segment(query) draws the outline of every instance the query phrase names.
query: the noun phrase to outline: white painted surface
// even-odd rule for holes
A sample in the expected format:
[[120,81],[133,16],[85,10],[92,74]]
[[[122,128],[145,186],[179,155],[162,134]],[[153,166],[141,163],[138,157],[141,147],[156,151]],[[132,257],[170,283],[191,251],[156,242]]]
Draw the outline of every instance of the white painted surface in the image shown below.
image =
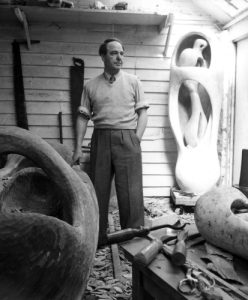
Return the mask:
[[248,38],[237,43],[237,55],[236,92],[235,115],[234,140],[234,157],[233,180],[233,184],[239,184],[242,149],[248,149],[248,124],[247,120],[248,116],[248,81],[247,77],[248,63],[248,55],[247,57],[248,49]]

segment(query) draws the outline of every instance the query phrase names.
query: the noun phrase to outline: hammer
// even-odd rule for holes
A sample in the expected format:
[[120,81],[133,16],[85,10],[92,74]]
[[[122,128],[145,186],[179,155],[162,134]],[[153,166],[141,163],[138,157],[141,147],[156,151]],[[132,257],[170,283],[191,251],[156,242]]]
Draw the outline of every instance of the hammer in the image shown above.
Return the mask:
[[154,237],[150,236],[151,243],[134,256],[134,261],[141,266],[145,267],[146,266],[150,264],[155,258],[159,252],[163,249],[165,245],[163,244],[175,239],[177,240],[173,250],[172,251],[170,247],[168,247],[168,254],[170,257],[173,263],[179,266],[184,264],[186,260],[186,253],[187,249],[185,244],[185,240],[186,240],[188,235],[187,231],[182,230],[182,231],[177,234],[173,233],[174,234],[168,234],[159,239]]

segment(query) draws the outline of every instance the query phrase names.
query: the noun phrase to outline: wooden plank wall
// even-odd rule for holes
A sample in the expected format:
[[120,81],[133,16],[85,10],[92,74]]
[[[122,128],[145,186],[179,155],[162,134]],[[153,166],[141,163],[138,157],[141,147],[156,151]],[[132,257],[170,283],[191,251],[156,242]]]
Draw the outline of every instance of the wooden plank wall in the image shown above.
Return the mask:
[[[30,34],[32,39],[40,40],[40,44],[33,45],[30,51],[23,45],[21,49],[27,110],[30,130],[47,140],[59,140],[58,114],[61,110],[63,114],[63,128],[64,144],[73,147],[73,136],[70,109],[69,82],[69,68],[72,64],[72,57],[82,58],[85,63],[85,80],[97,75],[102,71],[102,63],[97,54],[99,44],[105,39],[114,35],[124,41],[126,56],[124,70],[138,75],[142,81],[150,105],[148,126],[142,141],[144,196],[160,196],[165,197],[169,196],[169,188],[175,184],[174,175],[174,169],[176,157],[176,145],[170,127],[168,117],[168,94],[170,70],[170,61],[175,44],[181,36],[191,31],[200,31],[203,27],[213,33],[218,30],[210,18],[192,6],[191,1],[173,1],[165,0],[170,6],[170,13],[174,13],[175,19],[167,55],[163,56],[164,47],[167,31],[158,34],[156,26],[129,26],[80,24],[80,26],[71,26],[63,24],[45,23],[41,24],[30,24]],[[12,62],[11,45],[13,40],[23,38],[24,33],[20,25],[9,25],[5,23],[0,25],[0,126],[15,126],[15,121]],[[84,145],[89,145],[92,130],[92,123],[88,128]]]

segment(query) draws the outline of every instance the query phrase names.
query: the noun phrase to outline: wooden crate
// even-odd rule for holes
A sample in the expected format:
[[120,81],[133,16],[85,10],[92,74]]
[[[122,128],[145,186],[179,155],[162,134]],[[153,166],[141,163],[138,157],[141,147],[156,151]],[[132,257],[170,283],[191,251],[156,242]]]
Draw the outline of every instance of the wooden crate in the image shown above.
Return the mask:
[[195,206],[197,199],[198,201],[199,195],[189,194],[181,191],[173,187],[173,188],[170,189],[170,195],[172,200],[174,204],[174,205],[179,206]]

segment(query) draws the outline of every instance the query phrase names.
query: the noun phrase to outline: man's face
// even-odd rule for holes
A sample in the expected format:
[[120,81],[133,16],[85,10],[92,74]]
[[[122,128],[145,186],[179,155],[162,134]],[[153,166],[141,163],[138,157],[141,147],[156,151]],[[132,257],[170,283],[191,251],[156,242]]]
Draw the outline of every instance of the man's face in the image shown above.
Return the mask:
[[104,63],[105,69],[108,73],[116,73],[121,69],[123,64],[124,52],[122,46],[119,42],[115,41],[114,41],[107,44],[107,51],[106,55],[102,56],[102,59]]

